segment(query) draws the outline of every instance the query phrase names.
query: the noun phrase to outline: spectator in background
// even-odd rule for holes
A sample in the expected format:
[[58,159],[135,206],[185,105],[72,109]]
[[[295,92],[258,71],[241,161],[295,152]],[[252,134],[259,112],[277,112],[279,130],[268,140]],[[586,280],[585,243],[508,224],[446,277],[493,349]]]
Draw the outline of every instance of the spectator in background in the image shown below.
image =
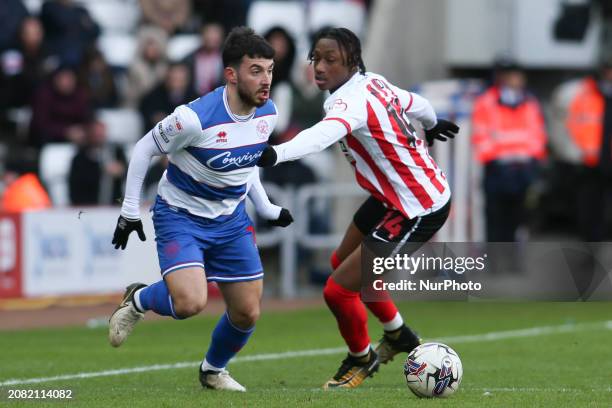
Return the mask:
[[273,98],[278,109],[278,118],[274,133],[271,138],[274,143],[287,130],[291,118],[292,90],[293,86],[291,80],[292,69],[295,58],[296,48],[295,43],[293,39],[286,30],[278,26],[274,26],[263,36],[272,46],[275,50],[273,78],[273,82],[271,88],[271,97]]
[[476,99],[473,112],[473,131],[472,138],[476,159],[484,165],[484,189],[486,200],[487,240],[491,242],[512,242],[517,239],[516,231],[526,220],[526,195],[529,188],[537,179],[540,162],[546,157],[546,144],[547,138],[544,121],[538,101],[526,89],[526,78],[524,73],[514,60],[498,59],[495,68],[495,84]]
[[143,19],[145,24],[150,24],[158,27],[162,29],[170,36],[186,26],[191,14],[191,2],[188,0],[140,0],[140,5],[142,12]]
[[560,87],[564,91],[555,93],[555,104],[558,108],[555,120],[565,128],[565,139],[559,142],[571,150],[566,156],[576,158],[577,176],[575,190],[577,217],[581,238],[588,242],[597,242],[606,239],[607,210],[612,188],[612,58],[602,62],[596,74]]
[[190,85],[190,79],[189,70],[187,66],[181,63],[175,63],[170,65],[164,82],[155,88],[149,93],[144,96],[140,104],[139,109],[142,115],[145,129],[150,129],[165,117],[173,112],[175,107],[189,102],[197,98]]
[[72,205],[110,205],[123,196],[122,187],[122,181],[127,169],[126,158],[121,147],[107,142],[106,126],[98,120],[93,120],[87,126],[86,137],[72,161],[69,174],[69,192]]
[[26,17],[21,24],[17,48],[4,51],[0,56],[0,129],[1,139],[12,145],[16,145],[23,142],[19,136],[16,122],[8,116],[9,109],[26,107],[31,105],[34,93],[43,82],[56,63],[53,58],[49,58],[43,46],[43,33],[42,26],[39,20],[33,17]]
[[292,36],[283,28],[279,26],[276,26],[267,31],[264,37],[272,46],[275,50],[274,64],[274,81],[273,88],[282,83],[290,83],[291,81],[292,70],[295,58],[296,50],[295,42]]
[[77,77],[74,69],[68,66],[60,66],[53,74],[50,79],[41,86],[35,94],[32,109],[32,117],[30,131],[30,144],[36,147],[52,142],[66,142],[81,143],[85,137],[85,130],[84,126],[90,119],[92,115],[92,108],[86,90],[78,84]]
[[135,59],[129,67],[128,74],[127,88],[125,97],[127,105],[131,107],[137,107],[143,95],[149,92],[159,83],[165,78],[168,67],[168,63],[166,52],[168,38],[166,33],[162,29],[151,26],[146,26],[139,29],[137,52]]
[[81,62],[86,51],[89,47],[94,45],[96,40],[100,33],[100,28],[92,18],[86,9],[72,0],[48,0],[43,4],[40,16],[42,22],[45,30],[46,39],[50,53],[59,57],[62,63],[78,66]]
[[21,0],[2,0],[0,8],[0,52],[17,46],[16,38],[17,39],[19,30],[23,20],[28,16],[28,11]]
[[225,36],[222,26],[216,23],[210,23],[204,25],[201,30],[201,46],[194,52],[187,57],[184,62],[191,68],[191,73],[194,92],[198,95],[203,95],[213,90],[223,84],[223,66],[221,50]]
[[34,17],[27,17],[22,22],[19,32],[17,48],[6,51],[1,55],[2,67],[0,78],[2,96],[0,104],[9,107],[23,107],[31,104],[34,92],[41,84],[56,63],[52,58],[48,58],[46,50],[43,45],[44,34],[40,21]]
[[92,48],[87,51],[84,61],[80,68],[79,75],[80,82],[84,85],[87,90],[94,108],[109,108],[116,107],[118,103],[118,94],[113,73],[110,67],[107,63],[102,53],[96,48]]

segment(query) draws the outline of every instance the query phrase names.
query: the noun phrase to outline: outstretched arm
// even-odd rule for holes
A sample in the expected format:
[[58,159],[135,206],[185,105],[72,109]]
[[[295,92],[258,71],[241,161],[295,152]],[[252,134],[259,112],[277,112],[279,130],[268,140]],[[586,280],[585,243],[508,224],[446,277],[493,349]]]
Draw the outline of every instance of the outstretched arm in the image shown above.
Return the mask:
[[335,142],[346,136],[350,129],[340,121],[336,120],[323,120],[310,128],[303,130],[290,141],[279,145],[266,147],[257,165],[261,167],[267,167],[275,165],[282,162],[295,160],[313,153],[319,152],[325,149]]

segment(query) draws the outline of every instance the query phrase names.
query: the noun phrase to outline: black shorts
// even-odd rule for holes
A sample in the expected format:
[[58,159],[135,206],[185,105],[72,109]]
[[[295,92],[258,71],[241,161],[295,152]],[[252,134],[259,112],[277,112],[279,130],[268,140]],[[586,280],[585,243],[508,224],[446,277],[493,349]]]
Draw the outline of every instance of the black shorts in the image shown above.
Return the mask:
[[381,202],[370,196],[359,209],[354,216],[354,222],[358,229],[366,236],[365,240],[369,242],[390,243],[397,243],[397,250],[409,243],[420,243],[411,247],[409,252],[414,252],[424,243],[430,240],[436,232],[441,229],[448,217],[451,205],[451,200],[438,210],[423,216],[408,219],[398,210],[386,208]]
[[359,231],[364,235],[368,235],[373,228],[381,221],[388,209],[386,208],[384,204],[372,196],[370,196],[360,207],[355,214],[353,218],[353,221]]

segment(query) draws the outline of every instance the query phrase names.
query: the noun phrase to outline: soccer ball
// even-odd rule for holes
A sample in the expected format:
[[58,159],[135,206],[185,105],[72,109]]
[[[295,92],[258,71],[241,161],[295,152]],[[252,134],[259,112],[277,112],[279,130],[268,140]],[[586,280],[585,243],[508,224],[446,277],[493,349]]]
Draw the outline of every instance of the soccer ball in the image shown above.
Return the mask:
[[404,374],[409,388],[417,397],[447,397],[454,393],[458,388],[462,379],[463,370],[461,361],[458,355],[455,351],[445,344],[432,342],[423,344],[414,349],[408,356],[404,366]]

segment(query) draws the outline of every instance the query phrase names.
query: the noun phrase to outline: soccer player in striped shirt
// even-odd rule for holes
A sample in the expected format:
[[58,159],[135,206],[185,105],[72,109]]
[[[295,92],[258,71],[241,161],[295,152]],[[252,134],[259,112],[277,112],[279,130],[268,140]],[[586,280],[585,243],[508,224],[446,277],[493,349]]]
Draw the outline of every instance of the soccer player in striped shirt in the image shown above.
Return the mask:
[[274,50],[265,40],[246,27],[238,27],[231,31],[224,45],[223,58],[226,84],[188,104],[179,106],[173,113],[161,121],[136,144],[128,170],[126,192],[113,240],[116,249],[126,247],[130,233],[136,231],[141,240],[145,240],[139,206],[142,183],[152,157],[167,154],[169,165],[158,186],[158,196],[152,211],[162,280],[150,285],[134,284],[128,286],[122,302],[111,317],[109,327],[109,342],[116,347],[120,346],[146,311],[181,319],[196,315],[205,307],[207,298],[207,280],[217,282],[225,300],[227,309],[212,333],[211,343],[199,370],[200,383],[206,388],[235,391],[246,391],[244,387],[232,378],[225,368],[230,359],[248,342],[259,315],[263,284],[263,270],[255,240],[253,225],[245,210],[245,200],[247,196],[253,201],[258,213],[275,225],[285,227],[293,221],[289,211],[271,204],[260,182],[256,164],[276,123],[276,107],[269,98],[272,75]]
[[[348,346],[349,352],[336,374],[324,384],[324,388],[355,388],[377,370],[380,362],[385,363],[401,352],[409,352],[420,343],[418,336],[406,326],[392,300],[376,302],[362,302],[360,298],[361,274],[361,241],[365,239],[389,243],[397,249],[409,245],[413,252],[424,242],[428,241],[443,225],[449,214],[451,193],[445,176],[428,153],[425,142],[417,137],[409,120],[417,120],[423,125],[429,146],[436,139],[444,141],[460,130],[455,124],[437,118],[429,102],[420,96],[401,89],[391,84],[382,76],[367,72],[361,57],[361,45],[356,35],[346,28],[326,28],[317,33],[308,56],[314,65],[316,83],[321,90],[329,90],[331,94],[324,104],[326,115],[322,121],[303,131],[290,141],[264,150],[257,165],[265,167],[292,160],[323,150],[337,141],[356,172],[357,183],[371,195],[357,212],[340,245],[331,257],[333,271],[324,289],[324,298],[337,320],[340,332]],[[367,327],[366,305],[384,326],[384,336],[375,351],[371,347]]]

